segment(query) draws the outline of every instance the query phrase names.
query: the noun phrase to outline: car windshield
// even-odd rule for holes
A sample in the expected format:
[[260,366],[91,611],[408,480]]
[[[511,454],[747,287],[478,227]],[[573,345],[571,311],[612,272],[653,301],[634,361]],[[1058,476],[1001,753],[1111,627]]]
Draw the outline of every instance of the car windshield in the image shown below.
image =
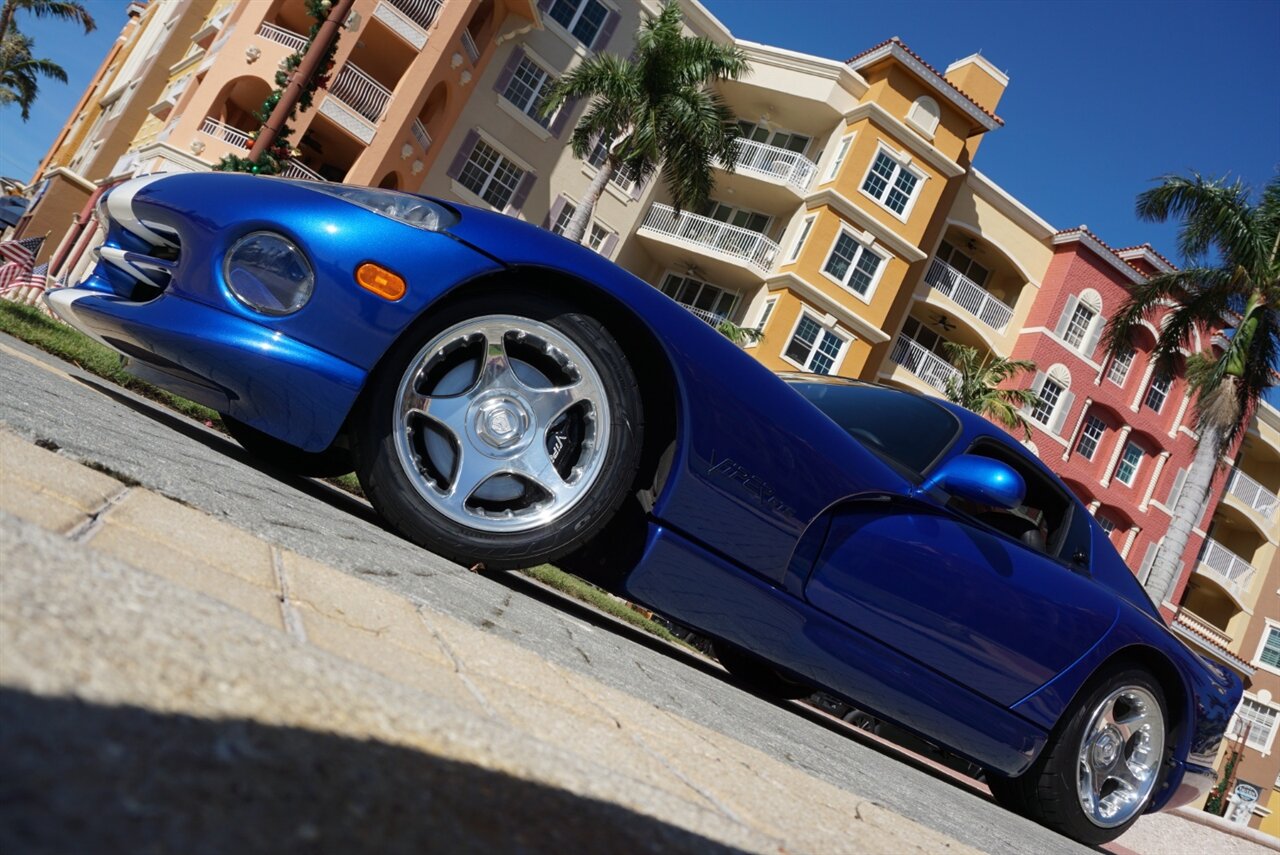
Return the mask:
[[851,436],[880,457],[918,478],[944,451],[961,429],[958,419],[943,408],[923,397],[871,385],[800,380],[791,382],[793,388],[822,411]]

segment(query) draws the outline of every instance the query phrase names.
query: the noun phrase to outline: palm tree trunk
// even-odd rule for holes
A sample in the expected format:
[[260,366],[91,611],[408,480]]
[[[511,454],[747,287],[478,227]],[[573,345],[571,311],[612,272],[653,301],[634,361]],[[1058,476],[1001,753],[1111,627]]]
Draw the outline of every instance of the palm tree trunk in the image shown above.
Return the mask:
[[614,171],[613,157],[606,157],[601,165],[583,197],[579,202],[562,236],[575,242],[582,243],[592,217],[597,202]]
[[0,38],[8,34],[15,10],[16,0],[6,0],[2,8],[0,6]]
[[1164,540],[1157,552],[1145,586],[1147,593],[1158,606],[1174,594],[1182,558],[1194,527],[1204,515],[1212,481],[1219,457],[1224,431],[1220,425],[1210,422],[1201,426],[1201,433],[1194,458],[1180,495],[1173,510],[1169,528]]

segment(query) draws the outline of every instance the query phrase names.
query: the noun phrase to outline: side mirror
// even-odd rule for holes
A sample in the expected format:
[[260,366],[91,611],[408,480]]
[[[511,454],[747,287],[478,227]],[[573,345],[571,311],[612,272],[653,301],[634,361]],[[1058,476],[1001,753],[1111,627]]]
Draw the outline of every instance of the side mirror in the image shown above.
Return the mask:
[[977,455],[965,454],[950,459],[937,469],[920,487],[920,492],[926,493],[935,488],[939,488],[954,496],[971,501],[1008,509],[1020,506],[1025,498],[1026,486],[1023,478],[1012,467],[993,459]]

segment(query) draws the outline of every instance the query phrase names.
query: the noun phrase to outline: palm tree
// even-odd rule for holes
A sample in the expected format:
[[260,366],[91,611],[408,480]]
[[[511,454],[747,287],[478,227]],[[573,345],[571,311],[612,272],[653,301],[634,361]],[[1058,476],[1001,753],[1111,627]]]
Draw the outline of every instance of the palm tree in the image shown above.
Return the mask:
[[30,115],[30,109],[38,93],[38,77],[43,76],[66,84],[68,76],[59,65],[49,60],[32,57],[31,50],[35,43],[29,38],[14,31],[0,41],[0,106],[15,103],[20,107],[22,120],[27,121]]
[[1015,431],[1020,429],[1028,439],[1031,435],[1029,423],[1021,410],[1034,406],[1039,400],[1037,394],[1028,389],[1002,388],[1001,384],[1024,372],[1035,370],[1035,364],[1029,361],[1008,359],[990,354],[981,354],[976,348],[946,341],[944,348],[949,359],[957,370],[958,374],[947,379],[944,392],[948,400]]
[[1246,428],[1263,392],[1274,383],[1274,370],[1280,351],[1280,174],[1272,178],[1255,205],[1250,189],[1239,180],[1210,179],[1194,173],[1189,177],[1169,175],[1137,198],[1136,211],[1141,219],[1160,222],[1179,217],[1178,248],[1189,265],[1184,269],[1154,276],[1132,290],[1129,299],[1108,325],[1106,341],[1112,355],[1126,349],[1137,324],[1172,303],[1155,345],[1154,358],[1167,369],[1179,351],[1190,347],[1197,331],[1230,327],[1216,342],[1221,352],[1208,349],[1187,359],[1187,375],[1195,400],[1199,439],[1195,455],[1172,515],[1169,531],[1154,558],[1146,589],[1157,603],[1171,594],[1191,530],[1204,513],[1216,465]]
[[636,180],[645,180],[662,166],[676,211],[705,205],[714,183],[711,170],[718,161],[730,169],[736,161],[735,140],[740,134],[732,111],[708,84],[739,77],[750,69],[741,49],[682,34],[682,12],[675,0],[667,0],[658,15],[642,23],[631,59],[600,53],[584,61],[554,84],[541,110],[549,117],[571,99],[592,99],[573,131],[571,143],[575,156],[584,160],[601,140],[607,147],[605,158],[564,232],[566,238],[581,242],[599,196],[616,170],[626,168]]
[[0,35],[7,35],[12,27],[16,29],[14,19],[17,11],[28,12],[37,18],[50,17],[81,24],[86,35],[96,29],[96,22],[83,4],[77,0],[5,0],[0,8]]

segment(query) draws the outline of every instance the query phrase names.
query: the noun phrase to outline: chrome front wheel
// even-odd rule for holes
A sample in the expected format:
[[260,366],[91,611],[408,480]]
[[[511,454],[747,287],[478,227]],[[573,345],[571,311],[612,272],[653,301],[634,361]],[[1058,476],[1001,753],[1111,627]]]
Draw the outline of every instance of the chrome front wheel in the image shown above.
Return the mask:
[[1119,826],[1136,816],[1145,805],[1156,783],[1165,743],[1164,715],[1160,704],[1149,690],[1141,686],[1131,685],[1115,689],[1097,703],[1083,732],[1078,751],[1076,783],[1080,806],[1091,822],[1105,829]]

